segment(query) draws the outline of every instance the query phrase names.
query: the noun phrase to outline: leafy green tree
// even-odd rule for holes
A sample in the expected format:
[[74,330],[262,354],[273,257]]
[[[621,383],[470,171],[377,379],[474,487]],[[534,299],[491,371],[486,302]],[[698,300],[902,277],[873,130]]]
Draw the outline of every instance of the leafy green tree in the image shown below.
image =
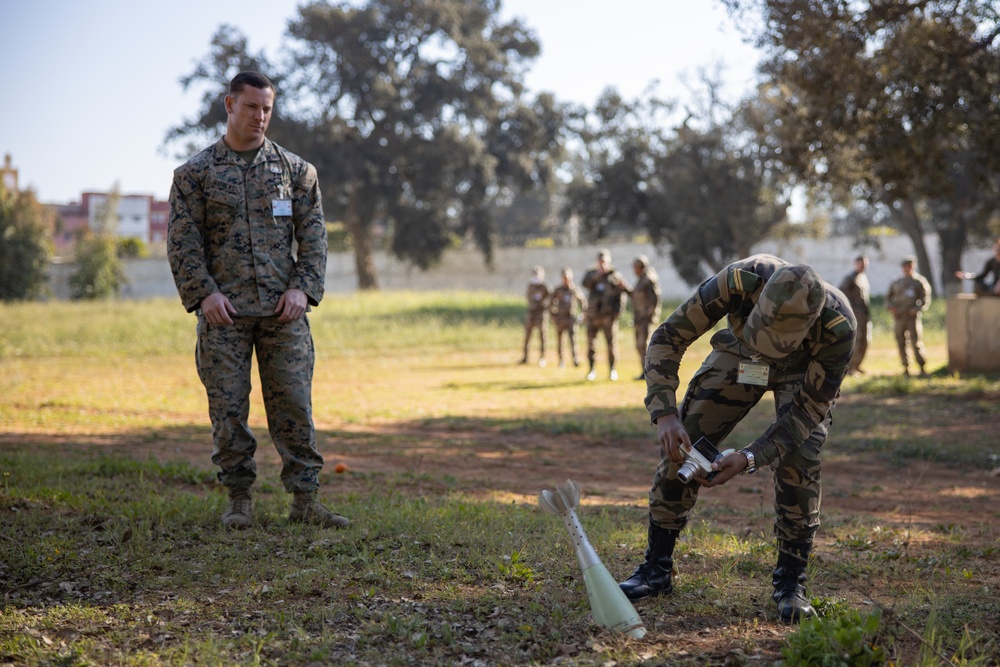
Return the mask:
[[91,227],[78,241],[75,255],[76,269],[69,279],[71,298],[76,300],[105,299],[119,295],[127,280],[123,264],[119,256],[116,235],[118,216],[118,209],[121,197],[116,185],[105,201],[97,208]]
[[46,271],[51,255],[49,234],[53,226],[53,215],[39,203],[31,191],[19,192],[8,191],[0,182],[0,300],[9,301],[34,299],[45,294],[48,288]]
[[[494,210],[497,202],[512,201],[512,193],[548,188],[562,149],[563,108],[548,94],[528,100],[521,83],[526,66],[540,51],[533,34],[517,21],[503,23],[498,19],[500,0],[426,0],[419,2],[371,0],[363,4],[314,2],[303,5],[288,26],[289,63],[279,66],[248,50],[245,38],[233,28],[222,26],[213,39],[211,52],[181,84],[207,83],[216,87],[243,69],[259,69],[274,80],[279,91],[269,137],[312,162],[319,172],[327,216],[343,222],[351,233],[360,288],[378,288],[374,257],[378,230],[384,230],[391,253],[424,269],[436,264],[455,238],[473,237],[490,265],[493,251]],[[217,94],[207,93],[199,116],[172,130],[167,141],[187,141],[186,147],[221,131],[226,119]]]
[[867,201],[911,237],[922,271],[931,276],[923,236],[928,231],[937,232],[941,245],[941,282],[955,283],[954,274],[967,243],[995,234],[1000,196],[1000,40],[1000,20],[997,3],[991,0],[946,0],[911,2],[892,0],[724,0],[743,25],[757,24],[756,40],[769,54],[762,69],[768,81],[761,95],[775,110],[774,121],[766,130],[784,147],[783,159],[806,183]]
[[[678,128],[670,131],[664,117],[672,105],[651,96],[631,102],[624,101],[612,90],[601,97],[581,134],[587,146],[586,168],[569,186],[569,207],[598,237],[613,225],[630,225],[647,231],[656,246],[670,246],[669,254],[678,273],[690,284],[702,282],[707,272],[715,272],[737,258],[749,255],[751,246],[786,217],[787,197],[780,168],[769,156],[769,147],[758,143],[750,123],[758,109],[749,103],[735,110],[725,108],[711,90],[708,98],[714,101],[705,109],[690,115]],[[708,80],[706,84],[712,90],[717,86]]]

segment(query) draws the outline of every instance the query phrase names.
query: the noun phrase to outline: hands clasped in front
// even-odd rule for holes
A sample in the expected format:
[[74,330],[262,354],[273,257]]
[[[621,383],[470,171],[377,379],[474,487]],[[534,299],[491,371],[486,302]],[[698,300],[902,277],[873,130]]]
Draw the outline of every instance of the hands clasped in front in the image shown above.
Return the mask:
[[[201,304],[201,311],[210,325],[233,325],[232,316],[237,315],[237,311],[226,296],[220,292],[215,292],[204,299]],[[308,299],[302,290],[291,288],[282,294],[274,311],[278,316],[278,321],[284,323],[296,320],[304,314],[308,306]]]

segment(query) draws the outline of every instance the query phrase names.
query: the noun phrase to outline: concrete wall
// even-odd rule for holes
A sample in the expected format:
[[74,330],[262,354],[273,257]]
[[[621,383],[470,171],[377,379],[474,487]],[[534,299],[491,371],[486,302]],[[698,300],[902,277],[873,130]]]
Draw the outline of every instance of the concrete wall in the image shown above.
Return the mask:
[[[377,254],[375,261],[382,289],[427,291],[454,289],[492,291],[521,294],[526,287],[533,266],[540,265],[546,269],[546,283],[557,285],[561,268],[567,265],[573,269],[578,283],[585,271],[594,266],[598,245],[573,247],[543,248],[504,248],[496,250],[494,270],[487,269],[479,252],[471,248],[447,253],[438,267],[425,272],[399,262],[384,253]],[[848,236],[821,240],[767,241],[754,246],[754,252],[774,254],[790,261],[809,264],[826,280],[836,285],[853,267],[853,258],[859,253]],[[614,263],[629,280],[634,277],[631,268],[632,259],[641,253],[647,255],[660,276],[665,298],[675,300],[686,298],[693,289],[679,278],[665,254],[661,256],[653,246],[647,244],[622,243],[608,245]],[[122,295],[127,298],[177,297],[167,260],[159,258],[126,261],[126,270],[130,282]],[[870,258],[869,277],[874,295],[884,295],[890,283],[899,273],[899,260],[912,252],[912,246],[906,237],[893,237],[885,240],[881,251],[865,250]],[[328,258],[326,287],[328,293],[348,293],[356,291],[353,254],[333,253]],[[56,298],[67,299],[69,294],[67,282],[74,269],[72,264],[53,264],[50,275]],[[991,253],[989,249],[968,251],[964,258],[963,269],[977,272]],[[927,237],[927,245],[935,269],[931,277],[936,283],[939,252],[936,237]]]

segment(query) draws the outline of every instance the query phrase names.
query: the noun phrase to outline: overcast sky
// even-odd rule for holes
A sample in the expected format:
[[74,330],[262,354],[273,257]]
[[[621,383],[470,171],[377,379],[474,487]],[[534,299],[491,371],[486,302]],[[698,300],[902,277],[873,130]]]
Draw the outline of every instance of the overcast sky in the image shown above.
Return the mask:
[[[92,0],[82,3],[59,0],[0,0],[0,62],[4,63],[6,83],[0,110],[0,154],[10,154],[20,173],[21,187],[32,187],[43,202],[77,201],[82,191],[107,191],[117,183],[124,194],[150,194],[166,199],[176,161],[162,146],[167,130],[198,110],[197,93],[184,94],[178,81],[207,53],[212,34],[222,22],[237,26],[248,38],[251,50],[277,56],[282,34],[302,0],[178,0],[150,3],[127,0]],[[525,81],[532,92],[551,91],[561,100],[591,105],[605,88],[612,85],[627,97],[638,96],[654,78],[662,95],[685,98],[687,94],[681,77],[694,78],[699,70],[723,63],[726,85],[733,101],[750,88],[759,55],[743,41],[722,8],[712,0],[503,0],[503,17],[519,17],[537,34],[543,49]]]

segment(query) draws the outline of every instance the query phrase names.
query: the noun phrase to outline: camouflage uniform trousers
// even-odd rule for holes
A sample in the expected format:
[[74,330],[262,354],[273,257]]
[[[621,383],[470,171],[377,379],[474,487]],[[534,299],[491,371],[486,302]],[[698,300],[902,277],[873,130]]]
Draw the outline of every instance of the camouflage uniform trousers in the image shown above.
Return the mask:
[[540,357],[544,358],[547,346],[548,315],[544,311],[540,313],[530,313],[525,321],[524,350],[524,359],[527,360],[530,341],[533,332],[537,329],[539,333],[540,343]]
[[[682,421],[693,442],[703,436],[722,449],[730,447],[741,449],[742,445],[732,444],[725,447],[720,444],[769,390],[774,394],[776,415],[781,415],[789,409],[805,375],[805,368],[780,369],[772,367],[768,387],[737,383],[738,364],[748,360],[730,352],[716,349],[708,357],[692,380],[680,409]],[[811,542],[820,522],[821,470],[820,450],[827,436],[832,420],[832,409],[797,450],[788,452],[771,464],[774,482],[775,534],[779,539],[792,542]],[[663,528],[681,530],[686,524],[690,513],[696,502],[700,487],[696,481],[686,484],[677,479],[678,465],[664,457],[658,465],[649,496],[650,516],[656,525]]]
[[650,330],[652,322],[651,318],[644,317],[635,319],[634,329],[636,349],[639,357],[640,368],[644,369],[645,365],[645,358],[651,332]]
[[903,314],[895,316],[894,327],[895,336],[901,361],[905,370],[909,368],[909,360],[907,340],[912,347],[915,359],[922,370],[926,362],[925,350],[922,338],[922,318],[919,312],[915,314]]
[[314,349],[308,319],[304,316],[291,322],[279,323],[276,317],[233,317],[234,325],[211,325],[199,313],[196,359],[199,376],[207,391],[214,445],[211,461],[222,469],[217,478],[226,486],[232,488],[249,488],[255,481],[257,472],[254,458],[257,442],[247,422],[250,406],[252,353],[256,351],[269,432],[282,461],[281,481],[288,492],[310,492],[319,488],[318,475],[324,461],[316,448],[311,401],[311,390],[314,362]]
[[615,369],[618,355],[617,343],[618,333],[618,318],[610,316],[600,316],[587,318],[587,357],[590,367],[594,366],[596,355],[596,340],[598,333],[602,332],[607,343],[609,367]]
[[561,364],[564,360],[564,347],[563,343],[564,335],[568,340],[568,348],[574,365],[578,363],[578,348],[576,338],[577,323],[575,317],[553,317],[556,332],[557,342],[558,359]]
[[849,367],[851,373],[859,371],[865,357],[870,339],[872,334],[872,324],[868,313],[857,308],[854,312],[857,322],[855,338],[855,345]]

